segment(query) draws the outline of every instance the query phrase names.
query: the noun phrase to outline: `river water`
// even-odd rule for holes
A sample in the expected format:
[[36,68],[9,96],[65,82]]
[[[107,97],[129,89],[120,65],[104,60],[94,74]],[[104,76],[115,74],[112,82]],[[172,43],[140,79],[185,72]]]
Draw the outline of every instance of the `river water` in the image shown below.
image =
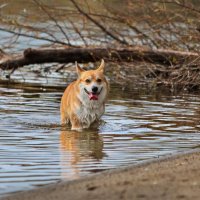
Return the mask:
[[161,156],[183,151],[189,149],[199,148],[200,138],[200,126],[199,122],[200,112],[200,96],[191,94],[173,95],[169,95],[165,92],[150,92],[146,90],[136,89],[126,91],[117,86],[112,86],[110,96],[106,106],[106,111],[99,125],[98,129],[91,129],[80,133],[78,132],[70,131],[69,127],[61,128],[59,112],[60,99],[63,92],[64,88],[54,89],[50,89],[42,87],[16,87],[0,85],[0,190],[0,194],[4,195],[8,193],[34,188],[39,186],[57,182],[61,180],[72,180],[86,175],[105,170],[136,163]]

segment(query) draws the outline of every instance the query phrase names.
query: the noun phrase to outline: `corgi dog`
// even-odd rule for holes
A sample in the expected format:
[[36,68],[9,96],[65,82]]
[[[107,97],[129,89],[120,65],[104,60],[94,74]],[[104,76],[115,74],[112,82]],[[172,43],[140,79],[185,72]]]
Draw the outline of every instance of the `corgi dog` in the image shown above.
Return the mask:
[[61,112],[61,124],[63,125],[67,124],[71,124],[73,130],[81,130],[85,128],[89,128],[91,124],[99,120],[103,114],[105,110],[105,104],[107,97],[109,88],[109,84],[104,75],[104,70],[105,64],[103,58],[100,65],[96,70],[90,70],[86,71],[83,69],[76,63],[76,70],[78,75],[78,79],[70,84],[66,89],[62,97],[60,110]]

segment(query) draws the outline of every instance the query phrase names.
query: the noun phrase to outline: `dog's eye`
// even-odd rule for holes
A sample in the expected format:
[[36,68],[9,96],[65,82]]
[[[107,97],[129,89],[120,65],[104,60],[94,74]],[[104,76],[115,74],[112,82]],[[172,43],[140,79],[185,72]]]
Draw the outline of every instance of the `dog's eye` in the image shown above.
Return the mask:
[[97,79],[97,82],[100,83],[103,81],[101,79]]
[[86,79],[85,81],[86,83],[90,83],[92,81],[90,79]]

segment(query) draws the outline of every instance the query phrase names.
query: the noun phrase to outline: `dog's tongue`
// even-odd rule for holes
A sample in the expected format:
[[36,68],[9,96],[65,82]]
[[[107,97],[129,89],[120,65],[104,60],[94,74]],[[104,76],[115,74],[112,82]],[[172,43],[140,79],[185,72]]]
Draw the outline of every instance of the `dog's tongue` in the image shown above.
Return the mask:
[[89,96],[90,100],[98,100],[98,95],[97,94],[89,93]]

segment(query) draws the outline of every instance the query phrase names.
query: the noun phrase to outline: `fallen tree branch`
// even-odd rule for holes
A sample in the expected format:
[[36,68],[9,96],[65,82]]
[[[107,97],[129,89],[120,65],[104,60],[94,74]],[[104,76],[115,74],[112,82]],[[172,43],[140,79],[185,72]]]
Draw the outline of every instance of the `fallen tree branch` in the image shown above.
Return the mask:
[[77,62],[81,63],[94,62],[98,61],[103,58],[109,61],[122,61],[126,62],[141,61],[169,66],[179,64],[185,64],[190,62],[194,62],[191,64],[199,63],[200,59],[200,55],[197,53],[183,52],[179,51],[167,50],[155,50],[139,48],[131,49],[118,49],[96,48],[79,48],[57,49],[33,49],[29,48],[24,51],[23,55],[12,58],[8,56],[7,60],[0,61],[0,68],[4,70],[9,70],[15,68],[22,67],[26,65],[34,64],[49,63],[68,63],[77,61]]

